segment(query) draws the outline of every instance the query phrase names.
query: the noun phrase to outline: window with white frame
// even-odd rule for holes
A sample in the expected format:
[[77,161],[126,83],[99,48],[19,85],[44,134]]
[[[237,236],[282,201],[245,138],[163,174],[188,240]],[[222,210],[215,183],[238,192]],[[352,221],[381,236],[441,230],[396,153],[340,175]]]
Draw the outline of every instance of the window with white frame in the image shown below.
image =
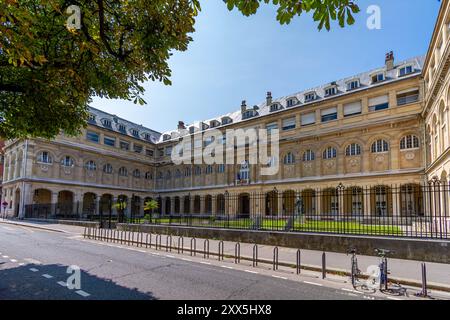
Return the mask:
[[336,149],[332,147],[328,147],[328,148],[324,150],[323,155],[323,159],[329,160],[327,159],[333,159],[337,157],[337,151]]
[[53,161],[52,156],[47,151],[43,151],[39,153],[38,158],[38,162],[42,163],[51,164]]
[[104,165],[103,168],[103,172],[107,174],[112,174],[113,172],[113,168],[111,164],[108,163]]
[[125,167],[121,167],[119,170],[118,174],[120,175],[118,176],[126,177],[128,175],[127,170]]
[[85,167],[86,170],[91,171],[96,171],[96,164],[93,160],[89,160],[91,161],[86,162]]
[[291,165],[295,163],[295,157],[293,153],[290,152],[286,154],[284,158],[284,164],[287,165]]
[[315,92],[310,92],[306,94],[305,95],[305,102],[315,101],[313,100],[315,100],[317,96]]
[[294,117],[286,119],[284,119],[282,121],[282,128],[284,131],[291,130],[296,128],[296,118]]
[[269,134],[272,130],[274,130],[278,129],[278,123],[276,122],[272,122],[274,123],[270,123],[266,125],[266,129]]
[[296,106],[294,105],[298,104],[298,102],[297,98],[291,98],[287,99],[287,105],[288,109],[290,107]]
[[113,127],[112,126],[112,124],[111,120],[107,119],[103,119],[102,123],[104,127],[109,128]]
[[145,175],[145,179],[148,180],[152,180],[153,178],[153,176],[151,172],[146,172]]
[[211,165],[207,165],[206,170],[205,168],[205,173],[208,174],[212,174],[213,170],[213,167]]
[[274,103],[276,104],[272,104],[270,107],[270,112],[274,112],[282,109],[280,104],[278,103]]
[[419,148],[419,139],[417,136],[411,135],[407,135],[400,140],[400,149],[403,150],[411,149],[415,149]]
[[194,174],[197,175],[201,175],[201,173],[202,171],[200,166],[195,166],[194,170]]
[[316,120],[316,113],[314,112],[310,113],[304,114],[301,115],[301,124],[302,126],[306,126],[315,124]]
[[72,167],[74,166],[74,162],[73,158],[69,156],[65,156],[61,161],[61,165],[65,167]]
[[353,144],[348,145],[346,149],[346,156],[357,156],[361,155],[361,149],[360,145],[356,143],[351,143]]
[[335,86],[331,86],[325,89],[325,96],[332,96],[337,94],[337,87]]
[[139,137],[139,131],[135,129],[133,129],[132,128],[131,133],[134,137]]
[[400,68],[399,69],[399,74],[398,74],[400,77],[403,76],[413,73],[414,70],[412,65],[406,65],[408,66],[404,66]]
[[344,117],[348,117],[358,115],[362,113],[362,106],[361,101],[355,101],[357,102],[347,103],[349,104],[344,104]]
[[371,152],[372,150],[372,153],[379,153],[388,152],[389,150],[389,145],[387,141],[381,139],[376,141],[372,144]]
[[327,122],[337,120],[338,115],[337,112],[337,107],[335,107],[331,108],[325,109],[321,111],[321,121],[323,122]]
[[118,126],[118,130],[122,133],[126,133],[126,126],[122,124],[119,124]]
[[225,171],[225,164],[219,164],[217,167],[217,172],[220,173],[224,173]]
[[315,159],[315,153],[311,150],[306,150],[303,155],[303,161],[305,162],[314,161]]
[[389,108],[389,96],[387,95],[382,95],[384,96],[373,97],[375,98],[370,98],[368,103],[369,105],[369,111],[372,112],[384,110]]
[[372,82],[373,84],[381,82],[385,80],[385,77],[384,73],[380,72],[380,73],[375,74],[371,76]]
[[347,91],[349,91],[357,89],[360,87],[360,83],[359,79],[354,79],[356,80],[352,80],[346,83],[347,89]]
[[133,172],[133,177],[136,178],[140,178],[141,174],[140,175],[140,171],[139,169],[135,169]]
[[191,171],[190,167],[186,167],[184,172],[184,176],[187,177],[191,176]]
[[86,136],[88,141],[96,143],[99,143],[99,134],[95,132],[91,131],[87,131],[87,136]]

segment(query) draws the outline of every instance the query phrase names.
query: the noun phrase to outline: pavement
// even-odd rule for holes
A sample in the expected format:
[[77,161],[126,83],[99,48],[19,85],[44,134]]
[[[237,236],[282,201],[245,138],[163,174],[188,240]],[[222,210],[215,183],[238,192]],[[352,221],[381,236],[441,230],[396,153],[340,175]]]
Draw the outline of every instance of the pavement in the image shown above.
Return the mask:
[[[82,235],[84,227],[15,221],[0,221],[0,299],[176,299],[227,300],[234,299],[257,300],[278,299],[313,300],[348,299],[420,299],[413,296],[417,289],[409,287],[409,297],[387,296],[383,294],[354,290],[346,276],[328,274],[326,279],[321,279],[320,273],[304,269],[299,276],[288,266],[280,265],[279,270],[272,270],[272,265],[260,263],[255,269],[250,261],[243,260],[237,265],[234,260],[226,257],[222,262],[212,255],[208,259],[199,254],[192,256],[187,252],[183,254],[150,248],[131,246],[114,242],[103,242],[86,239]],[[420,262],[390,259],[392,275],[418,280],[420,273]],[[444,286],[449,283],[450,265],[428,264],[429,279]],[[327,253],[327,268],[346,268],[350,259],[345,255]],[[74,264],[80,268],[81,288],[71,288],[67,285],[70,274],[66,268]],[[302,265],[320,266],[321,252],[302,250]],[[296,249],[279,248],[279,262],[295,263]],[[259,246],[259,258],[271,261],[273,256],[273,247]],[[450,299],[450,293],[430,290],[430,294],[437,299]],[[241,256],[251,257],[252,244],[241,244]],[[372,257],[360,256],[359,261],[362,268],[376,262]],[[224,242],[224,254],[234,255],[234,243]],[[210,240],[210,252],[217,252],[218,241]],[[203,241],[197,238],[197,249],[203,249]],[[190,247],[189,239],[184,239],[186,250]],[[178,237],[172,237],[172,243],[175,248]],[[166,243],[162,236],[162,245]]]

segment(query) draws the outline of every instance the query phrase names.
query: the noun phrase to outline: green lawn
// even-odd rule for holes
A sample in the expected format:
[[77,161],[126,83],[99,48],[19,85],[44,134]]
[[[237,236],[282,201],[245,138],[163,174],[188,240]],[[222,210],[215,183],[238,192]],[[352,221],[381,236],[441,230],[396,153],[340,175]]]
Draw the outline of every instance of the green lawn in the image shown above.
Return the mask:
[[[342,234],[350,234],[395,235],[399,236],[403,235],[402,229],[396,226],[380,225],[372,225],[362,224],[358,222],[344,221],[323,221],[307,220],[304,222],[294,222],[294,228],[290,231],[307,232],[318,232]],[[238,229],[252,229],[255,225],[255,221],[249,218],[222,220],[211,218],[194,218],[189,225],[193,226],[197,226]],[[260,222],[260,229],[265,230],[269,230],[284,231],[288,220],[286,219],[273,219],[263,218]],[[188,225],[188,220],[181,218],[171,218],[164,217],[162,218],[152,219],[152,223],[163,224]],[[146,223],[145,219],[140,219],[135,223]]]

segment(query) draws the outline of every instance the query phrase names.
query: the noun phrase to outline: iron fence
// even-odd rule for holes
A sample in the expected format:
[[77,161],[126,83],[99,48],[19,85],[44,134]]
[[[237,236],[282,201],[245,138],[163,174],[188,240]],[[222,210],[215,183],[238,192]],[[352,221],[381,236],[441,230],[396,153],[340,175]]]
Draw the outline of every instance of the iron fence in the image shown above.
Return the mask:
[[275,189],[264,193],[257,192],[233,194],[227,192],[217,195],[178,197],[158,197],[160,208],[155,213],[133,206],[123,212],[113,208],[113,203],[105,204],[99,203],[89,207],[80,203],[71,204],[29,205],[26,209],[26,218],[33,217],[115,221],[139,224],[151,224],[249,230],[338,234],[347,235],[366,235],[436,239],[448,239],[450,230],[450,191],[447,183],[435,182],[423,185],[415,184],[399,186],[345,187],[341,185],[332,188],[292,190],[279,191]]

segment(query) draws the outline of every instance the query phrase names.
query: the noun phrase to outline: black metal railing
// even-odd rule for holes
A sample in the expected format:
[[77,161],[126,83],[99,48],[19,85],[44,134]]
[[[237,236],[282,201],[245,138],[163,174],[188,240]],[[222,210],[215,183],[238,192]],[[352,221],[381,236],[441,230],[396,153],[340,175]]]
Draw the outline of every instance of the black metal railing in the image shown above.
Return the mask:
[[155,213],[131,206],[123,215],[122,222],[117,209],[105,214],[106,205],[100,203],[98,207],[84,206],[80,203],[59,205],[31,205],[26,208],[26,217],[55,218],[114,221],[137,224],[149,224],[268,231],[318,233],[350,235],[366,235],[436,239],[450,239],[450,192],[448,184],[435,181],[424,185],[415,184],[399,186],[346,187],[342,185],[332,188],[277,191],[277,189],[264,193],[250,193],[210,195],[201,196],[197,195],[186,197],[162,197],[158,199],[161,207]]

